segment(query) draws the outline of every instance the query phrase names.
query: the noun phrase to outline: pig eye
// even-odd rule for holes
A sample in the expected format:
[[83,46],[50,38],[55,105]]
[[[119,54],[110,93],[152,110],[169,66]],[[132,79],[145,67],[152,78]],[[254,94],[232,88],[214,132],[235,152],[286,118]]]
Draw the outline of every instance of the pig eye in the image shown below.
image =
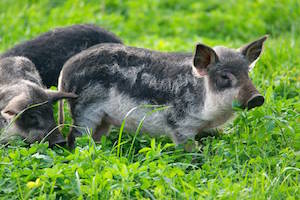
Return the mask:
[[219,76],[218,80],[217,78],[217,86],[220,88],[227,88],[232,86],[232,81],[231,77],[229,73],[221,73]]
[[27,124],[33,126],[38,126],[39,122],[39,121],[37,116],[33,114],[28,114],[30,115],[27,115],[25,122]]
[[230,80],[229,76],[226,74],[221,74],[221,78],[225,80]]

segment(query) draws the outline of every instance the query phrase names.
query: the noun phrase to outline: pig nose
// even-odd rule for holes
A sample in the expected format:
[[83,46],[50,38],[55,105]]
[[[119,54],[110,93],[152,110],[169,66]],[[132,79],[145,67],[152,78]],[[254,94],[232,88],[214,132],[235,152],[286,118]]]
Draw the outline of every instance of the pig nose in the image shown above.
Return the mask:
[[50,137],[49,139],[48,137],[49,145],[51,148],[55,146],[55,145],[64,146],[66,145],[66,141],[65,139],[59,131],[54,131],[52,135]]
[[263,105],[264,101],[264,97],[260,94],[255,94],[248,100],[247,105],[248,110],[252,109],[253,108],[258,107],[262,105]]
[[62,147],[66,146],[66,140],[59,140],[61,141],[49,142],[49,145],[51,148],[55,146],[56,145],[58,145]]

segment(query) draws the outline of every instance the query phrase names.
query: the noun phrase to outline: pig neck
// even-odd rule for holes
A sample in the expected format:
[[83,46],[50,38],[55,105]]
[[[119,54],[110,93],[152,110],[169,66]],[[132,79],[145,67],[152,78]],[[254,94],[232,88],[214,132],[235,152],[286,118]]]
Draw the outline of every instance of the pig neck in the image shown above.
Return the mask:
[[1,66],[0,73],[0,85],[13,85],[17,83],[21,83],[21,82],[26,80],[30,82],[34,83],[40,86],[42,86],[42,81],[39,74],[36,69],[35,66],[24,66],[23,67],[22,62],[25,58],[21,57],[16,57],[15,56],[18,67],[17,67],[13,65],[9,65]]

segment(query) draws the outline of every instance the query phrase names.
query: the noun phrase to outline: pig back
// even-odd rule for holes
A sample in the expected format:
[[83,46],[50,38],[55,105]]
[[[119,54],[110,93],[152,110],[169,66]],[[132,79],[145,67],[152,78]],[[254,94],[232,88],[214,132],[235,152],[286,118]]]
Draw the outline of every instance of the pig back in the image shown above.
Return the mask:
[[202,81],[196,78],[192,72],[192,53],[167,53],[132,47],[125,46],[120,44],[99,44],[76,55],[67,61],[62,70],[60,77],[60,87],[63,91],[70,92],[74,92],[79,95],[89,87],[95,87],[98,85],[107,90],[113,88],[137,100],[145,100],[152,104],[166,104],[180,100],[183,95],[187,92],[194,93],[196,97],[201,91],[202,85]]
[[48,87],[57,85],[57,80],[61,69],[63,65],[69,58],[83,50],[88,48],[96,44],[108,42],[121,43],[121,40],[113,34],[99,27],[93,25],[86,24],[82,25],[75,25],[67,27],[62,28],[58,28],[41,35],[33,39],[17,45],[6,52],[0,56],[2,58],[10,56],[23,56],[29,58],[35,65],[42,79],[44,84]]

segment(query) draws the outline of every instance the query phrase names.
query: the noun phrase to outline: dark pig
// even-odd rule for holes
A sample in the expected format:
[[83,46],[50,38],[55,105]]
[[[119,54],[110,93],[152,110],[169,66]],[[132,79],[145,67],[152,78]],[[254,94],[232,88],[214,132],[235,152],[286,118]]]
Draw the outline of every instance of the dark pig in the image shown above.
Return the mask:
[[111,43],[122,43],[120,39],[112,33],[105,30],[97,26],[88,24],[84,24],[82,25],[76,25],[65,27],[55,29],[40,35],[34,38],[33,39],[17,45],[13,47],[1,55],[0,54],[0,58],[15,56],[22,56],[27,58],[33,62],[42,79],[43,84],[49,88],[51,86],[57,86],[58,78],[61,69],[63,65],[69,58],[85,49],[97,44],[110,42]]

